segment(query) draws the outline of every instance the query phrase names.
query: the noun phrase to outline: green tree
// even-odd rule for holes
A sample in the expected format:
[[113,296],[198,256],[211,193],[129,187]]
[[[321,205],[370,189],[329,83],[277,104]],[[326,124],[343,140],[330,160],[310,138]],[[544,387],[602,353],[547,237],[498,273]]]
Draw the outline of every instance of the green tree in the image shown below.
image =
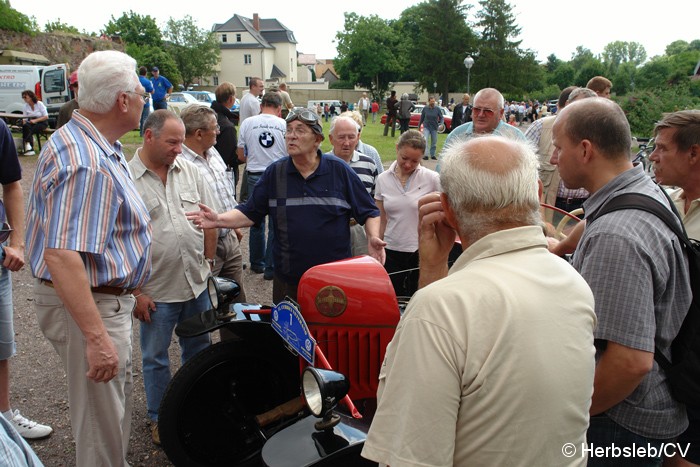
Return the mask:
[[148,15],[144,16],[138,14],[130,10],[128,13],[124,13],[117,19],[112,15],[110,20],[104,29],[104,33],[109,36],[120,36],[122,40],[125,44],[161,46],[162,42],[161,30],[156,23],[154,18]]
[[521,30],[516,24],[516,19],[512,11],[512,6],[504,0],[479,0],[481,8],[477,15],[477,21],[476,25],[481,31],[478,66],[475,65],[471,73],[477,77],[477,83],[483,87],[493,87],[505,94],[524,96],[529,90],[540,89],[545,85],[533,52],[520,49],[521,40],[517,40]]
[[126,45],[125,52],[137,61],[137,66],[146,66],[149,72],[154,65],[158,67],[162,76],[164,76],[175,85],[183,81],[177,66],[170,53],[160,46],[141,46],[130,44]]
[[198,27],[191,16],[187,15],[181,20],[169,19],[164,34],[168,41],[167,50],[172,56],[179,69],[183,84],[186,88],[198,78],[212,75],[215,67],[220,62],[220,51],[219,44],[214,33]]
[[614,76],[618,71],[619,67],[623,64],[630,63],[635,67],[640,65],[646,60],[647,56],[645,48],[638,42],[633,42],[615,41],[606,45],[603,52],[603,62],[607,67],[607,71],[610,76]]
[[576,72],[572,65],[568,63],[563,62],[555,68],[552,72],[547,75],[547,83],[557,85],[559,89],[563,89],[573,84],[576,76]]
[[336,33],[337,44],[337,56],[334,65],[342,80],[350,82],[368,89],[374,98],[381,98],[388,89],[390,82],[395,81],[399,74],[400,68],[397,49],[398,39],[394,31],[386,21],[373,14],[368,17],[360,16],[355,13],[345,13],[344,31]]
[[430,91],[435,92],[434,83],[437,83],[437,91],[442,97],[443,102],[447,102],[449,91],[466,91],[467,79],[467,71],[463,64],[466,55],[475,53],[477,45],[476,37],[467,23],[466,16],[470,6],[462,4],[462,0],[429,0],[418,5],[416,10],[419,33],[417,37],[412,38],[413,46],[410,52],[416,79],[421,87]]
[[60,18],[57,18],[56,21],[51,22],[47,22],[44,27],[44,31],[48,33],[57,32],[65,32],[75,34],[80,34],[79,30],[75,27],[62,22]]
[[38,28],[36,24],[36,19],[28,17],[22,13],[12,8],[9,0],[0,0],[0,30],[6,30],[25,33],[33,33],[37,32]]

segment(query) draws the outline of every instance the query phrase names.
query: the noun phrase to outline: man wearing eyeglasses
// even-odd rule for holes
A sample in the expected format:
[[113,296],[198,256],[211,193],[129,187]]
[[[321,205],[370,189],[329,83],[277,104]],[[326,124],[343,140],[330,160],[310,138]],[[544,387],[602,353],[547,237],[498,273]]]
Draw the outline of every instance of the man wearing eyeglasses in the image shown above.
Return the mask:
[[[234,209],[237,204],[232,179],[233,171],[228,171],[223,159],[214,146],[220,131],[216,113],[213,108],[209,107],[193,105],[183,109],[180,115],[186,130],[185,139],[181,157],[195,164],[214,195],[216,209],[223,211]],[[243,272],[243,263],[240,242],[242,234],[238,229],[219,229],[216,251],[212,266],[212,275],[233,279],[241,286],[241,292],[237,298],[238,302],[246,302],[246,296],[242,280]],[[226,332],[225,328],[219,333],[226,338]]]
[[472,109],[472,121],[459,126],[450,133],[445,141],[445,148],[459,139],[469,138],[473,135],[484,135],[491,134],[521,141],[526,141],[525,136],[519,129],[507,124],[503,117],[503,111],[504,101],[503,96],[497,89],[491,88],[485,88],[478,92],[474,97],[474,106]]
[[80,109],[74,112],[72,119],[55,133],[43,149],[38,161],[27,209],[27,252],[35,280],[34,301],[39,327],[60,356],[67,376],[69,410],[73,435],[76,445],[76,466],[83,467],[102,465],[127,465],[126,457],[131,426],[132,398],[132,315],[136,302],[133,292],[148,280],[151,268],[151,229],[149,212],[134,185],[118,138],[138,127],[144,103],[145,91],[137,77],[135,60],[121,51],[100,51],[91,54],[83,60],[78,70],[80,85]]
[[379,236],[379,211],[359,178],[345,162],[335,156],[322,154],[319,148],[324,137],[320,119],[315,112],[305,109],[298,112],[291,112],[286,119],[286,148],[289,155],[273,163],[265,170],[246,203],[226,212],[219,213],[202,204],[199,211],[187,213],[187,217],[200,228],[243,227],[254,225],[269,214],[276,240],[273,246],[274,265],[273,302],[277,303],[286,297],[296,298],[298,282],[304,272],[313,266],[350,257],[350,217],[365,226],[368,243],[369,254],[384,264],[384,243]]
[[37,423],[22,416],[17,409],[12,409],[10,401],[9,372],[9,358],[15,354],[15,344],[13,322],[13,309],[11,272],[19,271],[24,265],[24,212],[23,192],[20,184],[21,169],[12,135],[4,121],[0,119],[0,184],[2,184],[2,199],[0,199],[0,222],[2,226],[0,233],[0,249],[1,253],[0,268],[0,411],[7,421],[25,438],[34,439],[46,437],[52,433],[51,427]]

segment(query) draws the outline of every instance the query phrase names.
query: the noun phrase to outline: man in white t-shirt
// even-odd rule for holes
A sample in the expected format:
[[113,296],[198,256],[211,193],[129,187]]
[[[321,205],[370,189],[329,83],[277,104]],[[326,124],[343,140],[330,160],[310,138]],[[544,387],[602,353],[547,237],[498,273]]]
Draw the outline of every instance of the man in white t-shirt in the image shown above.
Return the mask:
[[[282,106],[282,96],[277,92],[268,92],[262,97],[261,114],[250,117],[241,124],[237,152],[239,160],[246,163],[247,194],[251,197],[255,185],[270,164],[287,155],[285,143],[286,121],[279,117]],[[269,224],[267,242],[265,240],[265,219],[258,224],[254,225],[250,228],[249,243],[249,255],[252,271],[257,274],[264,273],[264,279],[272,280],[274,276],[274,268],[272,252],[272,244],[274,240],[274,232]]]

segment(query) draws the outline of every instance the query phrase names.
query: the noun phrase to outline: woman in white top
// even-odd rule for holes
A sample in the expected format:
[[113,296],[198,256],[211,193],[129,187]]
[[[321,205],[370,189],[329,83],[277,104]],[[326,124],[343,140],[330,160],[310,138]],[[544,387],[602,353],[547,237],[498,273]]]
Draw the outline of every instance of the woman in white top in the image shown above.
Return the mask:
[[441,189],[438,173],[420,165],[426,145],[426,140],[420,132],[415,130],[409,130],[400,135],[397,145],[397,160],[385,171],[378,176],[375,188],[375,200],[380,212],[380,237],[387,242],[385,267],[390,276],[397,296],[409,297],[416,291],[418,272],[418,199],[424,195]]
[[48,113],[46,108],[42,102],[38,100],[37,96],[31,90],[26,90],[22,92],[22,97],[25,102],[23,113],[28,116],[24,121],[22,128],[23,132],[23,139],[25,147],[24,155],[34,155],[33,146],[33,135],[38,134],[48,127]]

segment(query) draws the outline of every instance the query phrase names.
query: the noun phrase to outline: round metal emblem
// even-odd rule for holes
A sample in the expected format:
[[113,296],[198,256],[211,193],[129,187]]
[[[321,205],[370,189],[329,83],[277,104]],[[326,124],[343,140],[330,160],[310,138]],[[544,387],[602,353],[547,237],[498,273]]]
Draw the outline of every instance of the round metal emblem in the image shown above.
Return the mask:
[[342,314],[345,310],[347,306],[347,298],[344,291],[339,287],[330,285],[332,286],[326,286],[320,289],[317,294],[315,300],[316,307],[321,314],[327,317],[336,317]]

